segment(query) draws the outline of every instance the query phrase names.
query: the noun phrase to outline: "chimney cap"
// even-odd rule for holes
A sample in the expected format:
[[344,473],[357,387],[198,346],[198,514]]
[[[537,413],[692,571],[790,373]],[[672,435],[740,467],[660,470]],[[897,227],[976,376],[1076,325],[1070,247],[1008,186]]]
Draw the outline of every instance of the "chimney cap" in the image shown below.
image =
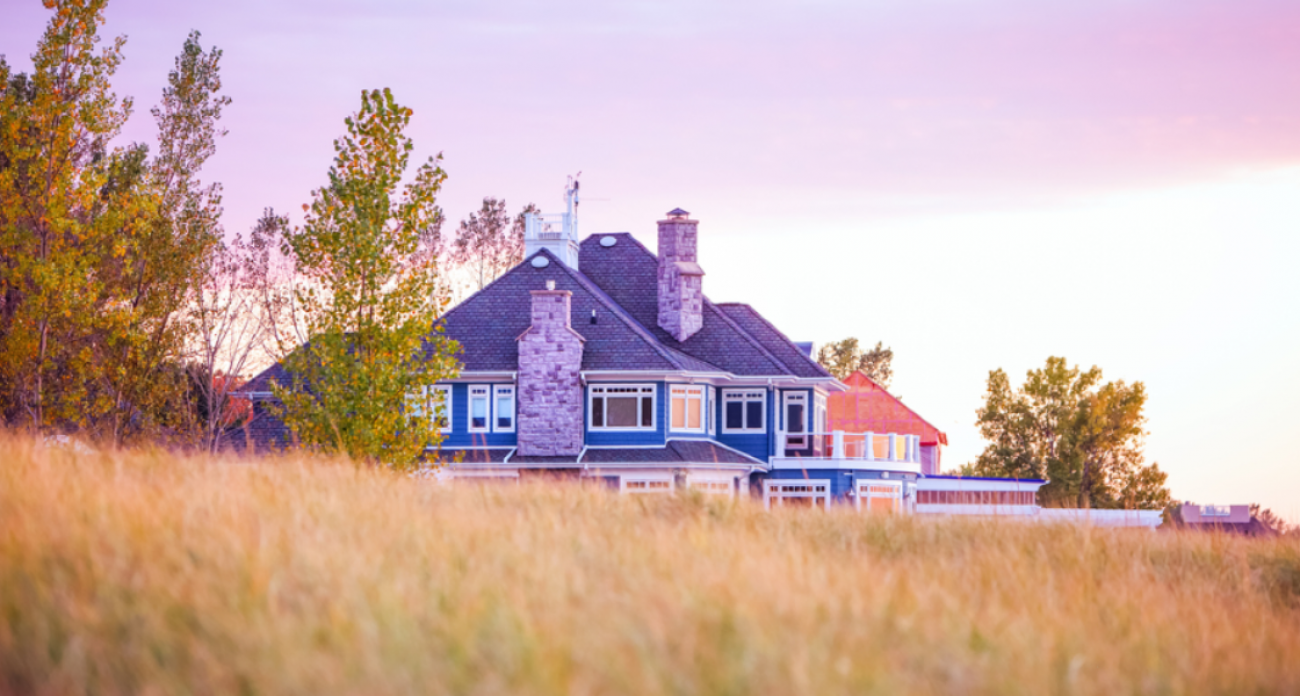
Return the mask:
[[689,216],[689,212],[682,209],[679,206],[666,214],[671,218],[685,218]]

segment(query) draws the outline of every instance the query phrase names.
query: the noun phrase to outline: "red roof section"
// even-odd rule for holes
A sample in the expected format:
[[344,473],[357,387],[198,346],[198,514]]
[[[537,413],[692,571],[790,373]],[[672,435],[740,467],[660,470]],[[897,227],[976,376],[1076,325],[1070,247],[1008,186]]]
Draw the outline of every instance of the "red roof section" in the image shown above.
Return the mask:
[[922,445],[948,444],[946,434],[926,421],[862,372],[858,370],[842,381],[849,387],[848,391],[831,393],[828,400],[829,429],[850,432],[894,433],[920,436]]

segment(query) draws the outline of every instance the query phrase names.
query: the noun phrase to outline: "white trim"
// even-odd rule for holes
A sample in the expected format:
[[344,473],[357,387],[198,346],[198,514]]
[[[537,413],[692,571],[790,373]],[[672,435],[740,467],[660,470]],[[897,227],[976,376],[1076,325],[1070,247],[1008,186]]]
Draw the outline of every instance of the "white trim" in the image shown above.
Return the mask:
[[[492,390],[491,385],[483,384],[472,384],[467,386],[467,432],[476,433],[489,432],[491,428],[492,416]],[[482,390],[481,397],[485,403],[484,424],[480,427],[474,425],[474,403],[477,396],[475,390]]]
[[921,468],[919,463],[897,462],[892,462],[884,460],[840,459],[809,457],[772,457],[769,466],[773,470],[797,470],[820,469],[849,470],[920,474]]
[[[491,423],[493,432],[512,433],[516,431],[517,411],[517,391],[514,385],[500,384],[493,384],[492,389],[492,412]],[[510,400],[510,427],[501,427],[499,422],[501,416],[499,407],[502,394],[508,393]]]
[[[768,391],[760,388],[722,388],[721,393],[721,402],[722,412],[721,433],[726,434],[767,434],[767,421],[766,406],[768,398]],[[732,428],[728,426],[727,417],[727,406],[730,397],[735,397],[730,402],[742,404],[742,424],[748,422],[748,409],[747,404],[757,402],[761,404],[760,421],[761,425],[758,429],[746,427]],[[762,394],[758,399],[752,397],[756,394]]]
[[[873,479],[858,479],[854,488],[855,506],[859,511],[863,510],[864,500],[879,499],[895,500],[893,513],[901,513],[904,509],[903,486],[902,482]],[[875,490],[874,489],[890,488],[890,491]]]
[[[657,399],[658,385],[651,383],[599,383],[587,385],[587,430],[593,432],[652,432],[657,430]],[[604,391],[601,396],[597,397],[596,390],[608,390],[610,389],[635,389],[634,395],[637,411],[636,419],[637,425],[612,427],[607,424],[609,391]],[[598,426],[594,425],[595,413],[594,400],[598,398],[603,399],[602,425]],[[642,410],[642,400],[648,396],[651,400],[650,411],[650,426],[639,425],[645,420]],[[628,398],[626,393],[620,398]]]
[[820,500],[822,510],[829,509],[831,494],[831,481],[827,479],[765,479],[763,483],[763,503],[765,509],[771,509],[773,501],[778,501],[777,507],[781,507],[784,503],[778,502],[789,499],[802,499],[811,498],[815,501]]
[[717,387],[710,385],[706,391],[707,433],[711,438],[717,434],[717,415],[719,404],[717,400]]
[[635,381],[682,381],[683,379],[723,387],[733,386],[742,387],[778,386],[791,388],[800,387],[814,387],[821,385],[831,391],[847,391],[850,387],[832,377],[796,377],[788,375],[757,376],[751,375],[738,375],[728,372],[698,372],[685,370],[671,371],[595,370],[584,370],[579,373],[584,382],[594,379],[598,380]]
[[[699,385],[668,383],[666,387],[669,398],[668,421],[668,431],[673,432],[682,432],[703,434],[707,432],[705,399],[705,386]],[[683,402],[683,427],[675,427],[673,423],[673,403],[677,398],[673,390],[683,390],[684,394],[680,397]],[[689,406],[692,401],[699,403],[699,427],[693,429],[687,425],[689,421]]]
[[[786,449],[806,450],[809,444],[809,421],[810,411],[807,392],[796,390],[781,390],[778,431],[787,435],[783,444],[778,442],[778,450],[784,443]],[[801,430],[791,437],[789,410],[792,405],[802,406]],[[793,437],[794,445],[790,444]]]

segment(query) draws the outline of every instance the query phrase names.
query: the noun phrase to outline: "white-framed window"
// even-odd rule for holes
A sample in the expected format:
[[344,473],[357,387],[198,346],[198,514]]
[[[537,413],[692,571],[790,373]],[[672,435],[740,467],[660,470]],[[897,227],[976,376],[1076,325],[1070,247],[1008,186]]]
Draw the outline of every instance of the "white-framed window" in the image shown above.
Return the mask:
[[473,432],[484,432],[489,430],[490,418],[490,387],[486,385],[469,385],[468,390],[468,431]]
[[452,388],[448,385],[423,386],[415,393],[408,397],[408,412],[415,416],[421,416],[427,413],[433,414],[432,421],[433,428],[445,433],[451,431]]
[[735,488],[734,479],[696,478],[698,477],[688,476],[687,481],[688,488],[699,491],[707,495],[715,495],[729,497],[735,497]]
[[812,432],[813,430],[814,452],[817,456],[823,456],[829,445],[827,441],[828,425],[828,418],[827,399],[824,394],[814,393],[814,399]]
[[1201,508],[1201,517],[1226,517],[1230,516],[1231,512],[1230,506],[1222,505],[1203,505]]
[[807,446],[808,440],[804,433],[808,432],[807,417],[808,419],[807,396],[806,392],[782,392],[784,430],[787,434],[785,446],[792,448],[802,448]]
[[672,431],[704,432],[705,428],[704,417],[704,387],[692,385],[669,385],[670,397],[669,424]]
[[902,484],[875,480],[858,480],[856,491],[856,507],[861,511],[875,513],[896,513],[902,511]]
[[636,475],[628,476],[620,476],[620,492],[631,494],[663,494],[672,493],[674,481],[671,475]]
[[716,415],[717,409],[716,388],[711,386],[707,389],[708,398],[705,406],[707,414],[707,433],[713,436],[716,432]]
[[589,427],[594,430],[655,430],[655,411],[656,391],[654,385],[594,385],[589,388]]
[[724,389],[722,393],[723,414],[722,433],[766,433],[765,409],[767,392],[763,389]]
[[830,481],[825,479],[783,480],[774,480],[770,479],[763,482],[764,507],[806,507],[828,509],[830,502]]
[[515,387],[511,385],[497,385],[493,387],[494,401],[494,432],[513,432],[515,428]]

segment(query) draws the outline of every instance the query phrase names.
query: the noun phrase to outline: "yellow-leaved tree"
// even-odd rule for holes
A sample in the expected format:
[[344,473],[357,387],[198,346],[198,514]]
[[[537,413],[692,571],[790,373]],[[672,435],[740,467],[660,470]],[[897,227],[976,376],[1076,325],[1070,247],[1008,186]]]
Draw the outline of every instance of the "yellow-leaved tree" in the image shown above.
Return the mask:
[[439,444],[435,382],[458,374],[457,344],[442,335],[437,323],[448,302],[439,286],[436,246],[432,240],[442,216],[435,199],[446,175],[439,165],[442,156],[432,157],[416,170],[410,183],[402,185],[413,144],[403,133],[413,111],[396,103],[389,89],[363,92],[360,111],[346,119],[347,135],[335,141],[336,156],[327,185],[315,191],[303,225],[285,232],[283,252],[294,260],[297,277],[292,291],[293,319],[306,343],[295,347],[283,346],[285,369],[292,383],[274,385],[281,415],[303,445],[323,451],[345,454],[357,460],[406,468],[418,463],[427,447]]

